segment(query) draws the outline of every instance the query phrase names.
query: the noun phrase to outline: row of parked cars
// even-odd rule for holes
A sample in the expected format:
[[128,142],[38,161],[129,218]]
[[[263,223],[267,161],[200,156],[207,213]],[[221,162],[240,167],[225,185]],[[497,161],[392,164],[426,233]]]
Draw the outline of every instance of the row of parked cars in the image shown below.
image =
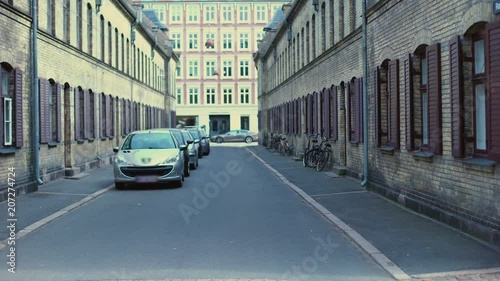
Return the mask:
[[190,176],[192,170],[195,170],[199,164],[199,159],[210,154],[210,140],[203,129],[195,127],[188,127],[184,128],[163,128],[135,131],[129,134],[125,139],[121,147],[116,147],[112,150],[116,153],[114,164],[114,179],[116,189],[123,189],[128,184],[167,183],[173,182],[176,186],[181,187],[185,178]]

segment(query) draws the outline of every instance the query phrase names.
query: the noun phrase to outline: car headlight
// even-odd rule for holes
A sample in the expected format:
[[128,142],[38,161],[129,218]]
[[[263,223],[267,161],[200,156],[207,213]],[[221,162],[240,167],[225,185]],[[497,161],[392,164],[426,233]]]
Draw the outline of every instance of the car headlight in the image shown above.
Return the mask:
[[164,165],[171,164],[176,162],[180,159],[180,155],[179,154],[173,157],[168,158],[164,161],[160,164],[162,165]]
[[119,154],[115,159],[115,163],[119,164],[120,165],[131,165],[131,164],[127,162],[127,161],[123,155]]

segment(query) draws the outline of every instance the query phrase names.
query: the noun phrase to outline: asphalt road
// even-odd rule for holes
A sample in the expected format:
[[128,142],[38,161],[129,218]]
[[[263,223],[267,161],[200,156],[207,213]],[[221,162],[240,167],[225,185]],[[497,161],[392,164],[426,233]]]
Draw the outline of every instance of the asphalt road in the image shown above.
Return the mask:
[[[123,280],[194,279],[201,278],[224,279],[238,278],[265,279],[336,280],[393,280],[388,274],[366,254],[345,237],[337,232],[329,223],[242,148],[213,146],[210,156],[200,159],[200,165],[185,182],[182,188],[154,188],[142,186],[122,191],[112,190],[17,241],[17,263],[16,274],[7,273],[3,268],[0,272],[0,280]],[[0,256],[6,257],[8,249],[2,249]]]

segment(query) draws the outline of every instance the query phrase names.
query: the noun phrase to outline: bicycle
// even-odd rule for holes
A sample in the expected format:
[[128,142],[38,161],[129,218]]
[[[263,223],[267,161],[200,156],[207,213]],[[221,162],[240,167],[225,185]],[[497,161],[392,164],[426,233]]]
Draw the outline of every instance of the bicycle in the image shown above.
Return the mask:
[[279,152],[280,146],[281,141],[280,141],[282,133],[276,132],[273,134],[272,141],[272,148],[273,148],[275,152]]
[[280,149],[279,151],[282,156],[286,155],[290,156],[293,152],[294,146],[289,144],[286,138],[282,134],[281,138]]
[[327,142],[327,138],[323,136],[323,140],[320,145],[318,154],[317,155],[317,160],[316,171],[322,171],[328,162],[331,152],[332,152],[330,143],[324,143]]
[[317,133],[315,134],[307,134],[308,140],[308,144],[304,151],[303,164],[304,167],[313,167],[315,159],[313,159],[311,158],[312,154],[308,152],[318,148],[316,144],[318,143],[317,137],[320,135]]

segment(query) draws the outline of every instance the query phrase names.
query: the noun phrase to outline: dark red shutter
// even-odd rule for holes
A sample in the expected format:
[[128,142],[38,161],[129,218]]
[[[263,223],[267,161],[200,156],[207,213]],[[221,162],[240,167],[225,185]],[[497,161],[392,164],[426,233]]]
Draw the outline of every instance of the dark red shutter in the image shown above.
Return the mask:
[[358,118],[357,122],[358,142],[363,142],[364,138],[364,134],[363,127],[364,124],[363,119],[363,78],[358,78],[356,81],[358,87],[357,98],[357,104]]
[[81,137],[80,118],[80,112],[82,109],[81,110],[80,99],[80,94],[81,94],[78,87],[77,86],[74,90],[74,114],[75,112],[74,118],[75,138],[75,140],[77,140],[81,139],[82,135]]
[[56,122],[57,126],[56,131],[56,140],[54,141],[61,142],[62,140],[62,97],[63,89],[64,85],[56,84],[56,92],[57,90],[56,97]]
[[309,133],[314,133],[314,123],[313,119],[314,109],[314,93],[309,96],[309,110],[308,114],[309,122]]
[[89,139],[90,137],[90,109],[89,92],[88,90],[84,90],[83,92],[84,96],[84,101],[83,99],[84,104],[83,108],[84,114],[83,113],[84,123],[84,139]]
[[318,92],[314,92],[313,99],[313,109],[312,113],[313,117],[313,133],[320,133],[320,131],[318,127],[318,111],[319,98],[319,94]]
[[125,123],[126,125],[125,130],[126,134],[129,134],[131,132],[130,115],[131,114],[130,109],[130,100],[126,100],[125,105],[125,113],[126,111],[125,119]]
[[452,155],[459,158],[464,157],[464,116],[463,94],[462,61],[462,52],[460,40],[460,36],[456,36],[450,40],[449,52],[450,60],[450,85],[451,105],[452,139]]
[[360,116],[359,109],[359,104],[360,98],[359,100],[360,90],[361,90],[359,86],[358,79],[354,80],[354,90],[353,95],[351,101],[351,107],[353,110],[353,116],[354,120],[353,126],[355,127],[350,129],[354,131],[354,135],[352,141],[357,144],[360,140],[360,130],[359,132],[360,122],[359,118]]
[[53,84],[52,84],[47,80],[45,80],[45,95],[43,103],[44,111],[45,113],[43,119],[44,117],[45,135],[46,142],[52,141],[51,121],[50,119],[52,112],[51,113],[50,103],[52,98]]
[[426,55],[428,62],[428,70],[427,74],[428,78],[427,83],[427,90],[429,101],[428,107],[429,123],[429,151],[435,154],[442,154],[442,128],[441,105],[441,78],[440,59],[441,49],[439,43],[426,48]]
[[39,93],[39,128],[40,142],[41,144],[45,144],[49,141],[47,139],[46,124],[46,119],[45,117],[47,114],[45,105],[47,97],[47,91],[46,80],[39,77],[38,81]]
[[405,111],[406,133],[406,150],[410,151],[414,150],[414,124],[413,120],[414,116],[413,100],[414,96],[413,91],[413,68],[411,54],[408,54],[407,58],[404,60],[405,82]]
[[15,145],[16,148],[21,148],[24,142],[23,119],[23,73],[19,68],[15,68],[14,70],[15,86],[14,84],[15,116],[15,138],[16,136]]
[[137,129],[140,130],[141,130],[141,106],[142,106],[139,102],[137,109],[136,116],[137,114]]
[[351,132],[351,118],[353,109],[352,102],[350,82],[346,83],[347,90],[346,88],[346,90],[345,97],[348,110],[347,114],[346,115],[346,134],[349,142],[351,142],[353,140]]
[[338,138],[338,87],[336,86],[332,86],[331,90],[332,100],[332,117],[331,121],[333,124],[331,132],[330,131],[332,140],[337,140]]
[[325,89],[324,90],[324,113],[323,111],[324,122],[323,126],[325,131],[324,135],[329,138],[331,133],[330,134],[331,123],[330,125],[331,119],[331,115],[330,96],[331,94],[329,89],[327,88]]
[[391,146],[397,149],[401,148],[400,147],[400,126],[399,93],[399,60],[391,60],[388,65],[388,77],[389,107],[389,122],[390,122],[388,143],[390,147]]
[[381,107],[380,100],[381,102],[380,91],[380,71],[378,65],[375,70],[373,72],[373,84],[374,90],[375,108],[374,112],[375,116],[374,121],[374,142],[376,147],[380,147],[381,145],[381,131],[380,133],[381,125]]
[[99,135],[98,125],[99,115],[97,110],[98,106],[97,106],[99,102],[98,101],[98,94],[94,92],[90,93],[93,97],[93,112],[90,114],[93,114],[93,138],[96,139],[100,134]]
[[488,142],[488,158],[499,163],[500,163],[500,60],[498,59],[500,56],[500,22],[497,22],[486,25],[486,60],[487,90],[488,103],[487,117],[489,113],[489,118],[487,118]]

